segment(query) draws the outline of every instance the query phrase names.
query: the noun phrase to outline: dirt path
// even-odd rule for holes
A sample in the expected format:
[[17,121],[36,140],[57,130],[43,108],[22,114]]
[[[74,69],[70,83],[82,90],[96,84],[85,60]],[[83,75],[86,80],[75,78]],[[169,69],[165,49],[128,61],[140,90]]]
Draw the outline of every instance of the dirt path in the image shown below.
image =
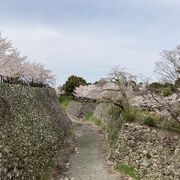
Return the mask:
[[119,173],[111,172],[109,170],[107,163],[108,161],[106,156],[104,138],[104,134],[100,133],[98,129],[87,123],[80,122],[76,121],[73,120],[73,125],[75,133],[77,137],[76,152],[71,155],[70,160],[70,167],[69,178],[67,179],[76,180],[121,180],[128,179],[119,175]]

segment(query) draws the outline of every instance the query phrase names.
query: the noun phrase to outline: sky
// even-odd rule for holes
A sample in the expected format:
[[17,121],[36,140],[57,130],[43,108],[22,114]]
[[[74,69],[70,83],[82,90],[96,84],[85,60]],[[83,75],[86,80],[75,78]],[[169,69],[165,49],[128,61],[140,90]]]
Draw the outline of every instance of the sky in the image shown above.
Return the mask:
[[56,76],[57,81],[57,85],[63,84],[70,75],[76,75],[84,77],[89,82],[94,82],[99,79],[106,76],[114,66],[121,66],[133,74],[143,74],[144,76],[154,78],[154,63],[160,60],[160,52],[166,49],[174,49],[180,42],[180,0],[48,0],[32,0],[28,1],[22,0],[0,0],[0,29],[5,37],[12,41],[14,46],[24,55],[27,55],[29,61],[34,61],[43,63],[47,68],[51,69]]

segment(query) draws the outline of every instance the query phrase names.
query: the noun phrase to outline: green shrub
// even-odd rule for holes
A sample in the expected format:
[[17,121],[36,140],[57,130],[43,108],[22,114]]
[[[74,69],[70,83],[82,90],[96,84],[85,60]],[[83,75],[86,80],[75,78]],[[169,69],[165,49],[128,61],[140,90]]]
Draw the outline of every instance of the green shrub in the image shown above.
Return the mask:
[[173,94],[173,92],[171,88],[172,87],[165,87],[167,88],[163,88],[162,91],[162,95],[165,97],[169,96]]
[[134,169],[133,167],[126,164],[118,163],[116,168],[121,172],[129,176],[135,178],[133,179],[139,180],[140,179],[138,174]]
[[135,109],[131,109],[129,110],[125,110],[122,112],[122,116],[125,121],[127,122],[131,122],[135,121],[137,114],[137,110]]
[[60,103],[64,110],[65,109],[66,109],[71,101],[73,100],[73,96],[69,95],[67,96],[61,96],[59,99]]
[[155,118],[151,117],[152,116],[148,116],[144,118],[144,124],[150,126],[156,126],[156,123]]

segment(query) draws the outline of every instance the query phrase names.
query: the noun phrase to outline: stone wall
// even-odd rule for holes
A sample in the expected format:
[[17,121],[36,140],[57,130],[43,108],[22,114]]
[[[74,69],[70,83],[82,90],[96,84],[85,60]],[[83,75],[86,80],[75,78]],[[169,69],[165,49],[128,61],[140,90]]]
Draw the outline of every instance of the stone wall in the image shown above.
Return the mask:
[[107,125],[111,122],[112,118],[112,114],[110,112],[113,107],[115,107],[115,105],[107,103],[100,103],[99,105],[98,103],[93,113],[98,119],[100,119],[105,126],[109,126]]
[[[161,131],[161,129],[151,128],[147,126],[136,123],[125,123],[119,131],[117,140],[112,148],[112,153],[111,158],[117,163],[125,164],[133,167],[137,171],[140,176],[140,179],[149,180],[176,180],[180,179],[180,134],[174,133],[176,132]],[[112,120],[112,116],[109,112],[113,105],[109,104],[95,104],[95,109],[88,109],[88,111],[93,113],[98,119],[100,119],[105,126],[108,126]],[[83,103],[73,101],[68,108],[68,112],[75,116],[79,113],[80,109],[84,109],[87,105]],[[70,113],[72,109],[73,113]]]
[[71,101],[67,108],[66,112],[72,116],[76,117],[77,118],[82,118],[88,113],[90,113],[94,111],[96,107],[96,103],[87,102],[87,103],[76,101]]
[[178,134],[170,132],[160,131],[157,129],[150,129],[149,127],[136,124],[128,124],[126,123],[123,129],[119,134],[118,139],[114,148],[113,158],[116,162],[128,165],[134,167],[139,174],[141,178],[147,180],[151,179],[166,180],[176,180],[180,179],[180,137]]
[[63,110],[60,107],[56,94],[54,90],[49,88],[35,88],[18,85],[0,84],[0,157],[1,165],[0,169],[1,173],[0,177],[4,180],[9,179],[42,179],[42,177],[47,168],[52,162],[58,151],[61,147],[64,139],[67,134],[70,121]]

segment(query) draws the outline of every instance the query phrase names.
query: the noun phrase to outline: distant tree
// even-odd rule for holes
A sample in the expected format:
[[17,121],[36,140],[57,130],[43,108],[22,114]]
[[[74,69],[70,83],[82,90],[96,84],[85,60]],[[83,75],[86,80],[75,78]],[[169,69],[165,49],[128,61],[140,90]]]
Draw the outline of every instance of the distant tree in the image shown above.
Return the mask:
[[157,62],[155,71],[160,75],[162,80],[165,82],[173,83],[174,84],[176,80],[180,78],[180,46],[177,46],[175,49],[171,50],[166,50],[161,53],[162,60]]
[[130,108],[130,101],[133,96],[134,90],[134,86],[136,86],[136,77],[127,72],[123,69],[119,67],[114,67],[116,68],[113,68],[108,78],[104,78],[96,82],[95,84],[87,86],[81,86],[75,89],[74,94],[77,98],[86,98],[94,100],[97,100],[101,102],[111,103],[119,107],[124,110],[126,109],[126,110]]
[[81,85],[87,85],[86,80],[81,77],[80,77],[73,75],[71,76],[70,76],[63,86],[63,88],[66,94],[73,94],[74,91],[76,87],[79,87]]
[[121,94],[119,95],[121,96],[117,96],[114,98],[111,97],[113,96],[107,94],[104,98],[105,101],[110,102],[120,107],[124,110],[129,110],[130,108],[130,101],[133,96],[133,89],[136,84],[136,76],[133,75],[128,72],[127,72],[122,68],[118,66],[114,67],[116,68],[113,68],[110,74],[110,78],[112,83],[114,83],[117,87],[116,91]]
[[[179,81],[180,77],[180,45],[175,48],[176,49],[163,51],[161,55],[162,56],[162,60],[156,63],[155,71],[161,76],[161,80],[163,81],[161,93],[157,93],[156,94],[157,90],[153,89],[149,86],[147,86],[146,90],[143,90],[142,93],[144,99],[150,101],[156,107],[162,107],[165,113],[166,111],[168,117],[169,115],[175,120],[180,123],[180,101],[179,103],[180,95],[180,91],[177,87],[177,90],[176,87]],[[174,94],[176,101],[175,100],[176,104],[172,103],[166,98],[165,97],[173,94],[174,90],[175,91],[177,92]],[[152,85],[158,87],[159,85],[158,84],[154,84]]]
[[161,83],[157,82],[151,82],[153,83],[149,84],[149,88],[151,88],[155,90],[157,90],[161,88],[162,88],[163,85]]

